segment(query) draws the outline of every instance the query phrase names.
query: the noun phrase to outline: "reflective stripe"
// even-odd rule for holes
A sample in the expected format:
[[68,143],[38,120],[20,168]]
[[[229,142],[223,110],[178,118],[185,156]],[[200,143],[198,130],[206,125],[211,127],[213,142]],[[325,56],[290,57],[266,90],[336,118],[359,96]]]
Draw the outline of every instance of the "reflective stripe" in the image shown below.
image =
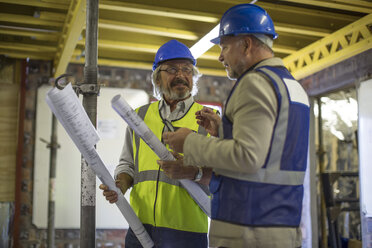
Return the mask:
[[[138,163],[138,155],[140,144],[140,137],[133,132],[134,137],[134,141],[136,149],[135,162],[134,160],[135,168],[135,174],[137,174],[139,170]],[[139,117],[143,120],[151,104],[151,103],[144,105],[139,108],[137,113]],[[135,184],[135,179],[134,182]]]
[[286,140],[286,135],[288,126],[289,104],[289,100],[287,88],[282,79],[274,72],[266,68],[258,68],[257,70],[262,72],[269,77],[275,82],[274,87],[280,95],[281,101],[277,104],[280,104],[279,111],[274,130],[272,143],[271,144],[269,156],[264,166],[255,174],[240,173],[222,169],[215,170],[216,173],[221,174],[236,179],[254,182],[259,182],[283,185],[302,185],[304,179],[305,173],[304,171],[294,171],[282,170],[280,169],[281,163],[282,152],[284,148]]
[[198,135],[199,134],[206,136],[207,136],[208,133],[205,128],[199,125],[198,131]]
[[135,174],[133,183],[135,184],[146,181],[157,181],[158,173],[159,171],[159,181],[160,181],[173,185],[177,186],[181,186],[178,180],[171,179],[165,175],[163,171],[149,170],[145,171],[142,171],[138,173]]
[[[135,173],[133,181],[133,185],[134,185],[141,182],[148,181],[157,181],[158,172],[160,172],[159,177],[159,181],[173,185],[178,186],[183,188],[183,187],[178,180],[172,179],[166,176],[164,172],[162,171],[150,170],[146,170],[148,171],[142,171],[138,173]],[[206,194],[210,195],[210,193],[207,185],[198,185],[200,186]]]

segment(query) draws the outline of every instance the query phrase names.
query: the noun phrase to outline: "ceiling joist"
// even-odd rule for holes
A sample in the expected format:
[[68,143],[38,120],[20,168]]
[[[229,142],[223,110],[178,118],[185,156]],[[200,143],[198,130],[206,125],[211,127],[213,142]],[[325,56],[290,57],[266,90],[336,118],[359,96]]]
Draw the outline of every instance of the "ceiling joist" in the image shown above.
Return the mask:
[[179,9],[163,8],[155,6],[150,6],[146,5],[123,3],[119,2],[107,1],[101,1],[99,7],[100,10],[108,10],[122,12],[133,13],[138,14],[172,18],[210,23],[218,23],[220,17],[216,15],[213,15],[202,12],[196,11],[184,11]]
[[115,30],[128,32],[139,33],[168,37],[171,37],[177,39],[192,40],[196,40],[200,37],[195,32],[185,31],[177,29],[173,29],[169,28],[153,26],[139,24],[119,22],[118,21],[104,20],[100,19],[98,24],[99,28]]
[[4,22],[22,24],[32,25],[36,25],[48,27],[61,27],[63,24],[63,22],[54,20],[44,20],[37,17],[23,15],[0,13],[0,22]]
[[64,1],[54,2],[51,3],[46,1],[34,0],[0,0],[0,3],[4,3],[21,5],[37,7],[43,8],[47,8],[63,10],[67,10],[69,5],[65,2]]
[[86,7],[86,0],[72,0],[66,18],[64,25],[62,34],[58,45],[59,49],[56,55],[54,62],[54,66],[55,70],[54,75],[55,77],[60,75],[64,73],[67,68],[69,62],[73,53],[86,21],[85,17]]
[[[351,11],[369,14],[370,13],[372,13],[372,4],[364,1],[357,1],[362,5],[358,6],[357,7],[358,3],[351,1],[346,2],[346,1],[341,2],[337,3],[337,1],[333,1],[313,0],[301,0],[301,4],[305,4],[320,7],[329,8],[347,11]],[[300,2],[297,0],[283,0],[283,1],[296,3]]]

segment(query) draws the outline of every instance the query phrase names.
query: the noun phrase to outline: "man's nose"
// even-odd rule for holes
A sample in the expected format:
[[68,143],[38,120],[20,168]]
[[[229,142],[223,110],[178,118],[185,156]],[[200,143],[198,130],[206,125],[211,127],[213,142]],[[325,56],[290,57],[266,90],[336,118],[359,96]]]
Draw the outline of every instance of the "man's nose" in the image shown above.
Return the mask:
[[221,52],[218,58],[219,61],[221,62],[225,61],[224,60],[222,53],[223,52]]

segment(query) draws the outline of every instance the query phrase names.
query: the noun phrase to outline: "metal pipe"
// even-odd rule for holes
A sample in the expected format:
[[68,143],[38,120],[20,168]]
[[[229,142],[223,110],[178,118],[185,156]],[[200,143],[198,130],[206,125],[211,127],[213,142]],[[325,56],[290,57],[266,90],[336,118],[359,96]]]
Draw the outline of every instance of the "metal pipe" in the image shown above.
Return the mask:
[[[323,180],[319,180],[320,186],[320,204],[321,232],[321,240],[320,247],[323,248],[328,248],[327,233],[326,220],[327,216],[325,202],[324,191],[324,187],[322,181]],[[323,140],[322,119],[321,102],[321,98],[317,98],[318,110],[318,150],[319,172],[320,176],[325,171],[324,158],[325,150],[324,152]]]
[[58,147],[57,134],[57,121],[55,115],[52,115],[51,134],[51,138],[50,143],[48,146],[50,149],[50,157],[49,180],[49,188],[48,211],[48,220],[47,241],[48,247],[55,247],[55,227],[54,223],[55,219],[55,200],[54,196],[55,190],[56,164],[57,152]]
[[16,168],[15,181],[16,179],[15,186],[15,207],[14,214],[13,237],[13,247],[16,248],[21,247],[20,240],[19,235],[20,237],[20,229],[19,231],[20,223],[21,196],[22,178],[22,166],[24,155],[24,126],[25,116],[26,86],[28,65],[26,60],[22,60],[21,65],[21,72],[20,93],[19,106],[18,117],[19,115],[18,124],[18,138],[17,147]]
[[[82,158],[81,167],[81,219],[80,242],[80,247],[85,248],[89,248],[96,247],[96,238],[95,233],[96,229],[95,212],[95,207],[96,197],[95,193],[96,187],[95,174],[88,166],[84,158]],[[97,85],[97,56],[98,52],[97,48],[98,28],[98,0],[87,0],[86,23],[86,33],[85,56],[84,79],[84,84]],[[97,114],[97,93],[83,93],[83,105],[92,123],[96,128]]]

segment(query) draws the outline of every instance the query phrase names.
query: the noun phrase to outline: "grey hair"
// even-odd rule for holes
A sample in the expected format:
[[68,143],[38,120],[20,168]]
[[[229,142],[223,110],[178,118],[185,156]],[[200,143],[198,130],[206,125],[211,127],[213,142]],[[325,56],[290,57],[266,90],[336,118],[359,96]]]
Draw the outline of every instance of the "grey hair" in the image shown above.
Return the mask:
[[270,52],[272,53],[270,54],[274,54],[274,53],[272,49],[273,42],[272,38],[266,35],[262,34],[251,34],[249,35],[256,44],[258,46]]
[[[161,100],[162,98],[162,93],[159,86],[155,83],[159,80],[160,80],[160,66],[159,66],[152,72],[151,76],[153,88],[153,95],[156,99]],[[192,80],[193,78],[193,86],[191,91],[191,95],[194,96],[198,93],[198,81],[202,74],[201,74],[196,66],[193,66],[192,71],[193,75]]]

